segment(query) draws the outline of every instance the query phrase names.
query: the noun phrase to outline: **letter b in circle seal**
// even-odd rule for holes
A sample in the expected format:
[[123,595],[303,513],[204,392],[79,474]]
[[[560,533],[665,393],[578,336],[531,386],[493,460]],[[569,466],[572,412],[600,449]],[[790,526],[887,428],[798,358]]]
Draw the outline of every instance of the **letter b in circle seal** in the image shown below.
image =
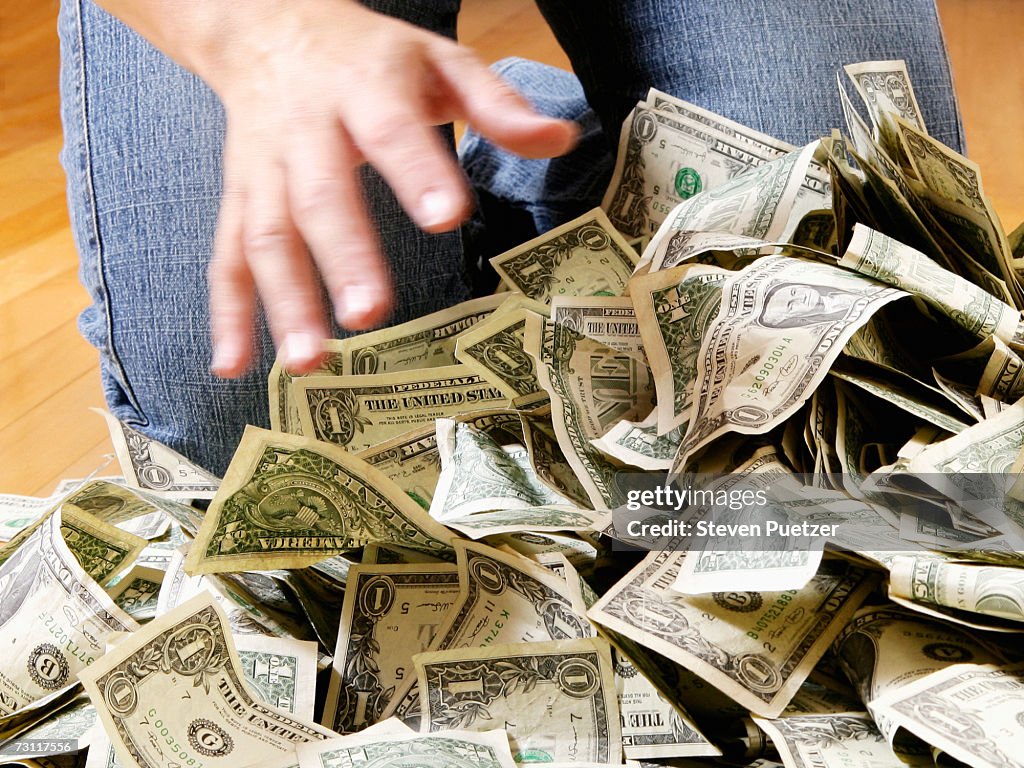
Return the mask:
[[67,683],[70,672],[68,663],[62,652],[55,646],[51,644],[42,644],[35,647],[30,655],[28,662],[28,672],[33,682],[41,688],[48,690],[55,690],[61,688]]

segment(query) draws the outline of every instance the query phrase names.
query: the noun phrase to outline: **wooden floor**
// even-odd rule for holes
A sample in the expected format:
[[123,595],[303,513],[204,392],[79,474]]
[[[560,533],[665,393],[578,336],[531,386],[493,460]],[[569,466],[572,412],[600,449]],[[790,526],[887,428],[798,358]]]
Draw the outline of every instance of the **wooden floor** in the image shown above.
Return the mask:
[[[83,476],[100,464],[110,449],[103,422],[87,408],[103,405],[94,352],[78,335],[75,319],[88,300],[76,277],[76,257],[68,228],[62,173],[57,160],[61,142],[57,94],[56,0],[1,0],[0,5],[0,492],[47,494],[61,477]],[[1024,4],[1016,0],[939,0],[967,134],[970,154],[984,169],[986,186],[1008,230],[1024,219],[1024,64],[1019,54]],[[489,61],[515,54],[567,67],[567,62],[530,0],[463,0],[460,37]]]

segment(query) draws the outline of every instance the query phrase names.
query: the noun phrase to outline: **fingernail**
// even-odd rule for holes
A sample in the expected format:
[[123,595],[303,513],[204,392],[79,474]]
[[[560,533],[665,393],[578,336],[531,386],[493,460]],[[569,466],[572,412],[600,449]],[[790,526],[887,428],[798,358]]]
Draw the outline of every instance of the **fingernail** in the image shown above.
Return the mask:
[[344,326],[350,323],[362,323],[365,318],[376,310],[375,291],[367,286],[352,285],[344,288],[342,296],[342,313],[341,321]]
[[293,332],[286,336],[282,346],[282,358],[286,367],[296,367],[306,365],[318,359],[322,350],[322,341],[315,335],[308,332]]
[[430,190],[421,195],[418,215],[419,223],[424,229],[449,224],[458,214],[454,201],[449,194],[439,190]]
[[214,347],[210,368],[213,373],[220,376],[229,374],[237,368],[239,361],[241,351],[236,343],[224,341],[219,341]]

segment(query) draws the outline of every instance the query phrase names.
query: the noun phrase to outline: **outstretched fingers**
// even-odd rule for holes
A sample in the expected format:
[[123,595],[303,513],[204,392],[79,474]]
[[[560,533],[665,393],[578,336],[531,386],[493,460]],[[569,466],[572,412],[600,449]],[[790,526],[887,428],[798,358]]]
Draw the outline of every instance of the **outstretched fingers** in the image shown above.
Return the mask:
[[351,330],[364,330],[378,325],[386,319],[392,307],[392,292],[390,276],[362,199],[351,143],[337,119],[332,118],[308,123],[298,128],[288,150],[288,194],[292,215],[312,254],[329,294],[337,323]]
[[508,150],[528,158],[554,157],[569,151],[575,143],[578,135],[578,128],[573,122],[544,116],[534,111],[524,97],[487,67],[469,50],[443,39],[437,39],[432,42],[432,58],[441,89],[447,90],[454,111],[482,135]]
[[247,369],[252,359],[252,340],[256,306],[255,284],[245,256],[242,240],[244,205],[240,179],[232,173],[231,165],[226,152],[225,163],[224,188],[215,236],[213,256],[208,269],[209,296],[213,353],[211,369],[214,374],[223,377],[237,377]]
[[[214,357],[210,368],[220,376],[239,376],[250,363],[258,295],[281,361],[290,373],[303,374],[319,366],[329,329],[323,294],[325,288],[339,325],[362,331],[384,322],[392,309],[392,279],[365,205],[358,170],[364,161],[380,172],[412,219],[428,233],[454,230],[470,212],[471,196],[466,179],[435,125],[461,117],[485,136],[509,150],[528,157],[547,157],[567,151],[576,140],[575,124],[538,115],[523,98],[468,51],[449,41],[347,3],[323,6],[345,23],[325,26],[319,15],[280,17],[295,23],[286,52],[268,59],[268,72],[255,77],[247,66],[227,70],[220,81],[229,121],[225,150],[225,187],[209,278]],[[344,31],[343,37],[321,31],[325,29]],[[295,39],[304,54],[297,60]]]
[[[458,226],[470,211],[471,200],[467,182],[450,150],[434,125],[422,88],[423,76],[412,75],[392,83],[392,92],[371,109],[349,110],[342,115],[346,129],[359,152],[386,180],[404,209],[423,230],[430,232],[448,231]],[[411,68],[426,66],[418,60]]]
[[283,163],[270,156],[256,154],[246,177],[242,241],[243,249],[264,309],[280,360],[289,372],[300,374],[308,372],[316,367],[322,358],[325,340],[328,334],[320,288],[312,261],[303,241],[290,216],[287,185]]

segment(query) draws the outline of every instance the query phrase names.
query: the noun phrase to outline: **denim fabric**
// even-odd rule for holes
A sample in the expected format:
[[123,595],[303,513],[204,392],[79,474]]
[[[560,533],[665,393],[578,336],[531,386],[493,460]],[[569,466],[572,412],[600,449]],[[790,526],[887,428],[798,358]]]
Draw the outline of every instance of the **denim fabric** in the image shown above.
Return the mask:
[[538,112],[549,116],[576,121],[579,129],[579,140],[571,153],[551,159],[524,159],[496,147],[471,129],[467,129],[459,146],[460,163],[475,192],[477,206],[466,227],[468,256],[475,261],[474,277],[480,289],[493,288],[498,278],[486,262],[488,258],[509,249],[582,214],[599,203],[610,179],[614,158],[610,153],[598,117],[589,107],[578,79],[572,74],[563,70],[520,58],[508,58],[493,64],[492,69],[525,96]]
[[[225,129],[224,113],[215,95],[196,77],[184,71],[111,16],[86,0],[63,0],[60,14],[62,118],[66,137],[62,160],[66,172],[72,228],[80,256],[80,277],[93,300],[78,321],[82,334],[98,349],[105,396],[112,414],[214,471],[222,474],[247,423],[269,426],[266,379],[275,354],[268,333],[261,325],[255,339],[261,357],[250,373],[237,380],[221,380],[209,374],[211,352],[206,274],[221,191],[222,147]],[[406,216],[381,178],[367,169],[363,174],[367,199],[391,263],[397,294],[393,322],[402,322],[469,298],[459,234],[425,235]],[[389,0],[381,8],[453,36],[458,2]]]
[[[600,203],[613,166],[622,121],[653,86],[798,146],[844,126],[835,78],[843,64],[872,60],[905,59],[930,135],[963,153],[964,137],[935,0],[718,0],[627,0],[536,0],[573,64],[576,77],[552,67],[516,58],[499,61],[494,68],[545,114],[578,121],[583,136],[574,153],[551,160],[523,160],[493,146],[470,129],[459,147],[461,161],[482,203],[473,229],[506,234],[496,244],[493,234],[474,238],[491,254],[508,243],[509,222],[524,224],[517,212],[525,212],[533,234],[549,229]],[[842,76],[855,103],[859,99]]]
[[805,143],[842,124],[834,74],[845,64],[870,60],[905,59],[931,135],[954,148],[962,147],[962,135],[935,0],[537,0],[538,5],[568,56],[614,150],[622,120],[651,85],[793,144]]
[[[88,0],[62,0],[60,18],[62,115],[65,133],[64,162],[73,232],[81,258],[80,276],[94,303],[79,318],[83,336],[99,350],[105,394],[113,414],[215,472],[223,473],[246,423],[268,425],[266,378],[274,353],[265,327],[256,330],[261,359],[249,376],[225,381],[209,375],[210,348],[206,277],[220,192],[224,114],[213,92]],[[481,203],[474,246],[498,252],[596,205],[604,192],[622,119],[651,84],[784,139],[800,143],[840,123],[833,73],[843,63],[874,58],[907,58],[930,132],[953,146],[962,146],[962,136],[933,0],[838,0],[697,2],[693,0],[539,0],[540,6],[570,56],[579,78],[519,60],[504,61],[497,69],[546,113],[579,120],[584,135],[578,148],[562,159],[527,161],[499,151],[470,133],[463,144],[462,160]],[[426,236],[411,223],[377,174],[364,172],[366,194],[394,274],[398,297],[392,322],[401,322],[468,297],[460,235]],[[458,0],[379,0],[370,6],[453,37]]]

